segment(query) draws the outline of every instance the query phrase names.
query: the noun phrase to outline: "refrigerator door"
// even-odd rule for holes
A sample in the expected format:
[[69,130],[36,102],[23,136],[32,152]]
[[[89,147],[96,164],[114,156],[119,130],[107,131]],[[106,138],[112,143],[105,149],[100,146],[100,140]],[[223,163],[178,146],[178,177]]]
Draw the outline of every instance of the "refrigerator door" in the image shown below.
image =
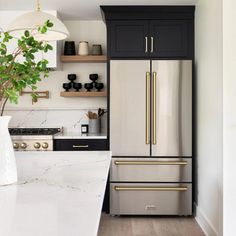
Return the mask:
[[152,106],[151,104],[152,110],[152,125],[151,129],[152,135],[152,156],[192,156],[192,60],[167,60],[165,61],[152,61]]
[[111,60],[110,63],[110,137],[111,149],[113,156],[150,156],[150,60]]

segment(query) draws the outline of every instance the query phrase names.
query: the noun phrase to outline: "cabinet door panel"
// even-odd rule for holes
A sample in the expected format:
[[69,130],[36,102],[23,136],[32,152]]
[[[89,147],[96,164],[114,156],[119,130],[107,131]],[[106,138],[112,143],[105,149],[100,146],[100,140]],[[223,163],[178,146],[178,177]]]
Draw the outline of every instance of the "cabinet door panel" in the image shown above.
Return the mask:
[[112,58],[115,57],[145,57],[149,56],[148,49],[148,21],[144,21],[141,20],[137,21],[114,21],[110,22],[109,27],[110,25],[110,34],[111,38],[110,43],[110,55]]
[[138,60],[111,60],[110,63],[110,137],[111,149],[113,156],[150,156],[150,144],[146,144],[146,77],[145,79],[146,72],[150,70],[150,61]]
[[[172,60],[160,61],[152,61],[152,71],[157,73],[156,82],[156,122],[156,126],[153,126],[152,131],[152,138],[155,131],[156,137],[156,143],[154,142],[152,146],[152,156],[192,156],[192,60]],[[155,112],[154,108],[152,112]],[[152,124],[154,124],[153,120]]]
[[153,52],[150,53],[150,56],[155,58],[162,57],[185,57],[183,58],[189,57],[190,42],[189,37],[190,37],[189,26],[189,22],[186,20],[159,20],[155,21],[150,21],[150,37],[153,37]]

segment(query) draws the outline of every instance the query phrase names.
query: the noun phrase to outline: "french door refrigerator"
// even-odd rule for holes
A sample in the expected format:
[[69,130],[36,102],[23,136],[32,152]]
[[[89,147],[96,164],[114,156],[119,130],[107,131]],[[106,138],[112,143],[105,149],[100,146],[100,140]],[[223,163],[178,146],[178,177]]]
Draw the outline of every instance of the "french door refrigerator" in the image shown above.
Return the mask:
[[110,176],[110,214],[116,215],[192,215],[192,209],[192,90],[192,60],[110,60],[110,139],[112,155],[113,155]]

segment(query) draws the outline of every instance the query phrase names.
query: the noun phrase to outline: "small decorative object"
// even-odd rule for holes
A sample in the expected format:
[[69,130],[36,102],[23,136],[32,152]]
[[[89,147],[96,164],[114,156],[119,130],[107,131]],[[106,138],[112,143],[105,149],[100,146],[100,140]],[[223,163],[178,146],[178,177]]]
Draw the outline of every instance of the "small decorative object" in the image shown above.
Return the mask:
[[87,134],[89,131],[89,125],[87,124],[82,124],[81,127],[81,133],[83,134]]
[[68,91],[69,93],[69,91],[72,87],[71,83],[63,83],[63,87],[67,93]]
[[68,76],[68,80],[70,80],[72,82],[76,80],[76,74],[68,74],[67,78]]
[[99,93],[104,87],[104,84],[102,83],[95,83],[95,87]]
[[76,55],[75,44],[75,42],[73,41],[65,41],[64,50],[64,55]]
[[89,49],[88,42],[86,41],[80,41],[79,44],[78,54],[82,56],[85,56],[89,54]]
[[73,83],[73,87],[77,92],[82,88],[82,84],[80,83]]
[[90,90],[93,89],[93,84],[91,83],[86,83],[85,82],[84,87],[87,91],[88,92],[92,91]]
[[94,83],[98,78],[98,74],[91,74],[89,75],[90,81],[91,79]]
[[80,83],[76,83],[75,81],[77,77],[76,74],[68,74],[67,77],[70,82],[68,83],[63,83],[63,88],[67,91],[65,92],[69,92],[69,90],[73,88],[76,92],[80,92],[78,91],[82,88],[82,84]]
[[102,46],[99,44],[96,44],[92,45],[92,55],[102,55]]

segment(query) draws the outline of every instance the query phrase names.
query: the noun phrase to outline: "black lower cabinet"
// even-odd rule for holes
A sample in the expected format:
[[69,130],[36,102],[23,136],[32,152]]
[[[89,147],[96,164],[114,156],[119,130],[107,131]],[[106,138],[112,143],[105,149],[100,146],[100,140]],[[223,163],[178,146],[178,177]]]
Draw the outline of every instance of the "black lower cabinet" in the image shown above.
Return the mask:
[[55,139],[54,142],[54,148],[53,146],[54,151],[98,151],[109,150],[108,143],[107,139]]

